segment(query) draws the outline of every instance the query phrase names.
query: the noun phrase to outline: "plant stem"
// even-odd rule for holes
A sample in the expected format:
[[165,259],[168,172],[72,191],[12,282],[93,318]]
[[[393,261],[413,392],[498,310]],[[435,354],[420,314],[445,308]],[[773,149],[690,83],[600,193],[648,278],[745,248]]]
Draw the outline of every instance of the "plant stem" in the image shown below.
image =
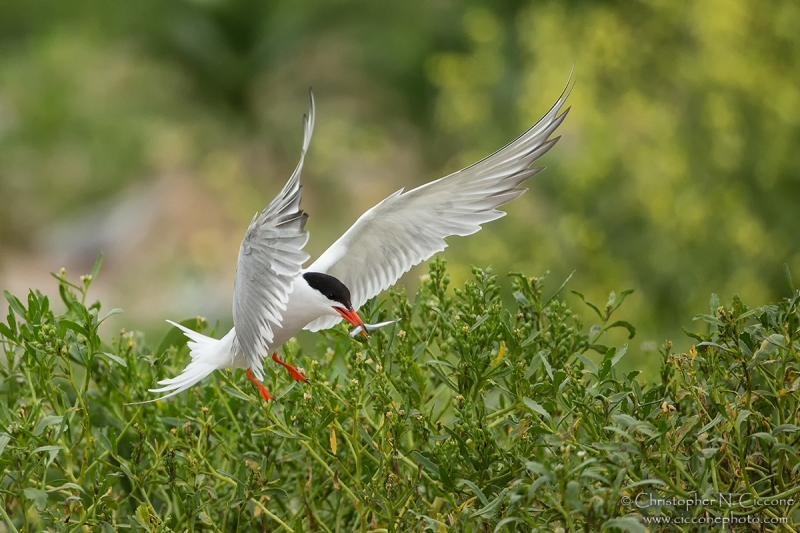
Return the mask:
[[7,513],[5,509],[5,500],[0,505],[0,514],[7,524],[10,529],[11,533],[18,533],[18,531],[11,520]]
[[250,501],[261,510],[261,512],[278,523],[283,529],[291,533],[295,531],[278,517],[267,509],[263,504],[254,498],[251,498]]

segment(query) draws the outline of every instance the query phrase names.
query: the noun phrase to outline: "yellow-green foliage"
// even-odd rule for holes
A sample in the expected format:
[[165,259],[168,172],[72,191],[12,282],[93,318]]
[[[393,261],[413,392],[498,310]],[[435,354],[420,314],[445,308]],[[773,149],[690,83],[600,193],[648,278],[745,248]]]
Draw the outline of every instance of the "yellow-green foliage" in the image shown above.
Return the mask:
[[[152,398],[147,388],[182,369],[189,355],[176,329],[154,351],[138,333],[125,332],[108,345],[96,333],[104,315],[98,302],[86,305],[86,292],[98,269],[76,286],[56,275],[66,312],[54,314],[46,297],[31,291],[26,304],[7,292],[8,320],[0,325],[0,342],[5,356],[0,365],[0,531],[393,531],[645,531],[644,518],[787,517],[790,525],[800,517],[798,365],[800,292],[776,305],[749,309],[738,299],[725,308],[713,297],[710,314],[698,317],[710,326],[688,353],[672,354],[670,342],[662,348],[661,378],[651,385],[639,382],[636,371],[621,376],[616,366],[628,348],[602,346],[610,327],[636,334],[632,325],[611,318],[629,291],[610,296],[605,306],[588,305],[597,322],[587,329],[554,288],[544,289],[543,280],[512,274],[514,306],[502,306],[496,275],[476,268],[462,289],[449,290],[443,261],[434,261],[413,303],[395,292],[386,306],[372,302],[362,312],[369,321],[398,317],[398,324],[375,332],[370,340],[351,340],[342,326],[322,335],[316,353],[303,353],[293,341],[285,349],[286,359],[305,368],[309,383],[292,383],[283,372],[269,373],[268,384],[277,401],[267,404],[260,400],[240,370],[219,372],[176,398],[143,405],[128,404]],[[737,494],[734,506],[637,507],[628,503],[645,494],[682,498]],[[772,497],[792,503],[750,505],[756,498]],[[693,524],[663,530],[698,531]],[[202,319],[184,322],[203,330]],[[766,525],[757,531],[777,531],[780,526]]]
[[[456,281],[468,279],[470,264],[493,265],[499,272],[552,270],[562,277],[577,269],[575,281],[595,301],[611,286],[634,287],[638,296],[628,303],[645,341],[661,341],[705,305],[706,294],[713,291],[729,300],[735,292],[756,302],[775,301],[783,292],[782,263],[800,270],[800,232],[796,231],[800,168],[800,7],[796,0],[692,0],[410,2],[279,0],[169,0],[127,3],[86,0],[68,10],[62,0],[41,0],[5,6],[0,24],[0,198],[11,198],[0,211],[0,254],[28,249],[41,229],[122,192],[127,185],[174,176],[187,177],[177,195],[206,187],[240,236],[252,215],[278,191],[296,163],[308,86],[315,87],[319,112],[315,136],[303,176],[312,255],[324,249],[364,210],[395,190],[439,177],[496,150],[538,119],[557,97],[574,64],[576,85],[569,102],[574,108],[560,130],[564,138],[542,161],[551,168],[526,184],[533,190],[508,206],[510,215],[467,240],[453,239],[449,266]],[[154,295],[208,272],[225,272],[238,247],[220,223],[191,234],[187,246],[146,263],[160,247],[144,247],[131,267],[142,279],[127,279],[116,288],[138,296],[144,278]],[[166,312],[141,313],[155,302],[124,305],[142,328],[161,323]]]
[[671,322],[703,308],[708,290],[731,296],[736,293],[758,300],[775,299],[783,288],[783,277],[775,265],[787,262],[800,268],[800,241],[794,220],[798,202],[800,112],[800,5],[792,1],[769,2],[700,0],[686,4],[656,0],[628,2],[535,2],[511,14],[488,6],[471,8],[462,18],[467,51],[438,51],[427,63],[429,79],[440,90],[436,104],[437,128],[470,149],[459,156],[454,166],[472,161],[503,142],[506,130],[526,128],[552,102],[552,93],[544,89],[563,84],[568,65],[575,65],[576,86],[569,100],[572,108],[550,169],[536,181],[534,194],[508,207],[515,224],[504,227],[502,243],[495,246],[488,236],[478,236],[469,249],[472,257],[497,266],[500,255],[515,269],[532,262],[568,273],[577,266],[577,281],[597,287],[624,284],[635,287],[642,297],[630,302],[652,339],[651,324]]

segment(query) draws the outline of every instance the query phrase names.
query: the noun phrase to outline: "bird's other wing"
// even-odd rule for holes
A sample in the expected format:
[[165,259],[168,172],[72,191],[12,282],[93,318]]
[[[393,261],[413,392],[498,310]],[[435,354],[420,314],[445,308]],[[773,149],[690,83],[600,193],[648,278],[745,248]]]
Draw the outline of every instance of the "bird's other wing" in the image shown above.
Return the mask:
[[[560,97],[543,118],[519,137],[495,153],[464,169],[406,192],[401,189],[370,209],[306,270],[330,274],[339,279],[350,289],[352,304],[356,310],[369,299],[395,283],[410,268],[446,248],[445,238],[452,235],[467,236],[480,230],[482,224],[506,215],[496,208],[516,198],[526,190],[520,184],[545,168],[530,168],[532,164],[555,144],[558,138],[548,139],[564,119],[568,111],[560,112],[571,90],[569,81]],[[306,329],[316,331],[331,327],[340,321],[340,317],[323,317],[307,324]]]
[[301,193],[300,176],[313,131],[315,118],[315,106],[313,96],[310,92],[310,114],[304,117],[304,135],[302,152],[297,167],[280,193],[264,210],[253,218],[244,237],[239,252],[233,300],[233,317],[238,348],[242,350],[246,362],[258,378],[262,379],[262,362],[273,339],[273,325],[279,325],[293,286],[293,280],[299,274],[302,264],[310,257],[302,250],[309,238],[304,228],[308,216],[300,209]]

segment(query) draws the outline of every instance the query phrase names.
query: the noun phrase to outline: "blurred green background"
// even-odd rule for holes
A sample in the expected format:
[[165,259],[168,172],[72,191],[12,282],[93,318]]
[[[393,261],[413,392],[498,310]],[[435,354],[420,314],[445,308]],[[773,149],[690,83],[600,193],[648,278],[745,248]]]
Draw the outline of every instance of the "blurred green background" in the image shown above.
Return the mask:
[[[230,324],[230,303],[238,244],[253,213],[267,204],[289,176],[299,154],[308,87],[314,87],[318,108],[317,127],[303,176],[312,257],[321,252],[365,210],[400,187],[418,185],[465,166],[502,146],[537,120],[557,98],[575,65],[570,115],[559,131],[564,137],[542,161],[550,169],[527,183],[531,191],[508,206],[508,216],[468,239],[452,239],[446,255],[457,284],[468,276],[470,264],[535,275],[550,269],[553,290],[575,269],[570,286],[602,305],[611,290],[636,289],[620,315],[640,328],[630,353],[648,352],[667,337],[678,338],[696,313],[706,312],[712,291],[725,301],[736,293],[755,306],[788,294],[783,267],[786,262],[800,281],[800,152],[800,5],[796,0],[598,1],[434,1],[427,2],[210,0],[5,2],[0,25],[0,287],[24,294],[29,287],[54,288],[48,274],[64,266],[72,276],[88,272],[100,251],[106,256],[96,295],[108,306],[126,309],[112,326],[164,332],[164,319],[199,314]],[[415,288],[419,268],[403,280]]]

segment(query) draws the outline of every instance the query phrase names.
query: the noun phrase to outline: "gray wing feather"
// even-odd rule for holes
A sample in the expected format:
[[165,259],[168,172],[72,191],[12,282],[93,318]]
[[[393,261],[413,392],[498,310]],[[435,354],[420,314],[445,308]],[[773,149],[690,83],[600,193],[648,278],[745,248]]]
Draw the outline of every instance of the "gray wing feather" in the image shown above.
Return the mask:
[[[369,299],[395,283],[410,268],[447,248],[445,238],[452,235],[466,236],[478,232],[483,224],[506,215],[496,208],[516,198],[526,190],[518,185],[545,169],[529,167],[558,141],[549,138],[563,121],[570,109],[560,112],[571,90],[569,81],[560,97],[543,118],[516,139],[493,154],[466,168],[407,192],[397,191],[362,215],[353,226],[311,265],[307,270],[326,273],[338,278],[350,289],[353,306],[357,309]],[[342,319],[336,317],[321,317],[305,327],[313,331],[330,328]]]
[[241,349],[248,365],[258,378],[262,378],[262,359],[268,355],[269,346],[273,339],[273,325],[279,325],[296,277],[309,256],[302,250],[308,239],[308,233],[304,228],[308,216],[300,209],[301,193],[300,176],[313,131],[315,118],[314,94],[310,94],[311,103],[309,117],[304,116],[304,136],[301,157],[292,175],[278,196],[260,213],[256,214],[250,224],[240,247],[235,280],[233,304],[233,318],[236,331],[236,348]]

